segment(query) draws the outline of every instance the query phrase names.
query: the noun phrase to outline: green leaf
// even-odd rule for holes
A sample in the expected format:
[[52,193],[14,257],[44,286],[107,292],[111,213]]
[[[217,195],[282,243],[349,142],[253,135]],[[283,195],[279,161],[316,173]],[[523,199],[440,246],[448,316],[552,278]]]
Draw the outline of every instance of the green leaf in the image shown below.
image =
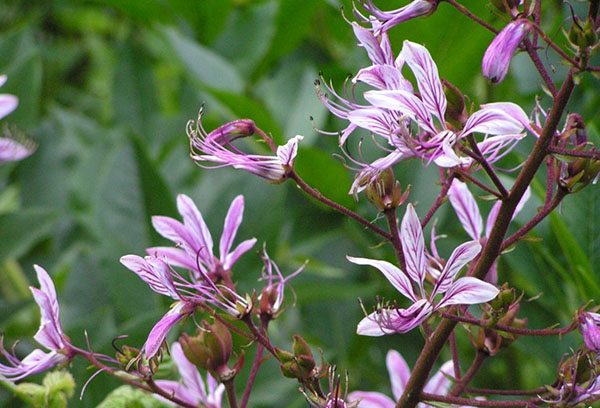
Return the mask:
[[550,226],[567,260],[571,273],[571,279],[575,281],[580,291],[580,295],[585,299],[596,298],[600,297],[600,287],[595,277],[588,258],[585,252],[567,227],[566,223],[562,220],[558,214],[552,213],[550,216]]
[[147,393],[127,385],[125,385],[116,389],[109,394],[97,408],[167,408],[172,406],[160,401],[158,399]]
[[17,258],[25,253],[34,245],[51,232],[56,220],[57,216],[56,212],[43,209],[27,209],[16,213],[0,214],[0,246],[0,262],[10,258]]
[[174,50],[188,70],[191,76],[206,87],[227,90],[233,92],[241,92],[245,83],[233,66],[222,57],[213,51],[186,37],[173,28],[167,28],[163,30],[166,37]]
[[327,197],[332,200],[347,207],[353,208],[355,204],[352,198],[348,193],[351,183],[350,178],[347,171],[342,164],[336,161],[327,153],[319,149],[313,148],[303,148],[300,141],[301,148],[298,153],[294,167],[297,172],[309,185],[323,193]]
[[281,0],[277,16],[275,31],[268,52],[256,69],[253,76],[260,76],[265,72],[267,67],[274,61],[296,49],[301,42],[310,34],[313,32],[314,25],[312,21],[319,7],[323,6],[322,0],[304,0],[299,8],[296,0]]

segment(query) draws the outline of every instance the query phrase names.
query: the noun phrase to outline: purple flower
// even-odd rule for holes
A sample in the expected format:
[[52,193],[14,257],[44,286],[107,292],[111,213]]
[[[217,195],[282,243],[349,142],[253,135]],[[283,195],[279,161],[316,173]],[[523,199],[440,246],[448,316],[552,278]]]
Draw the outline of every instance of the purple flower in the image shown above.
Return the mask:
[[[393,408],[401,397],[403,393],[410,376],[410,369],[400,353],[394,350],[389,350],[386,357],[386,363],[392,387],[392,393],[394,400],[383,394],[378,392],[369,392],[357,391],[351,392],[348,396],[348,401],[360,401],[358,407],[361,408]],[[447,395],[452,381],[449,379],[453,377],[453,365],[452,361],[447,361],[428,382],[422,392],[439,395]],[[429,405],[423,403],[419,403],[418,408],[428,407]]]
[[[412,154],[429,161],[434,161],[440,167],[466,166],[472,164],[472,159],[458,156],[454,149],[454,145],[463,138],[474,133],[481,133],[486,135],[481,148],[490,163],[501,157],[499,146],[504,148],[524,136],[521,133],[529,120],[524,111],[513,103],[493,103],[484,105],[467,119],[462,129],[456,130],[448,127],[445,120],[447,102],[437,68],[426,47],[405,40],[401,56],[414,73],[421,97],[405,90],[375,90],[366,92],[364,96],[375,108],[383,108],[409,118],[418,125],[422,132],[417,139],[405,137],[404,145],[411,149]],[[503,136],[492,140],[491,136]]]
[[152,224],[159,234],[175,243],[177,247],[155,247],[147,249],[147,253],[151,255],[164,258],[165,262],[173,266],[186,268],[194,272],[196,278],[200,278],[204,273],[212,278],[218,278],[219,274],[228,272],[239,257],[249,250],[256,242],[255,238],[244,241],[232,250],[233,243],[235,236],[243,218],[244,200],[243,196],[239,195],[232,201],[225,219],[224,226],[219,245],[219,257],[213,256],[213,242],[211,234],[200,212],[192,200],[182,193],[177,198],[177,207],[183,219],[183,224],[177,220],[164,216],[152,216]]
[[584,341],[588,349],[595,353],[600,353],[600,314],[589,312],[584,312],[579,315],[580,330],[583,336]]
[[147,359],[152,358],[159,350],[171,328],[183,319],[193,314],[197,306],[201,303],[206,302],[218,307],[234,317],[239,317],[248,307],[246,300],[227,287],[222,285],[217,286],[208,275],[204,274],[200,279],[196,279],[192,282],[184,278],[170,267],[163,259],[152,256],[142,257],[135,255],[127,255],[120,258],[120,262],[129,269],[135,273],[157,293],[168,296],[175,300],[170,309],[152,328],[144,345],[143,350]]
[[[145,258],[135,255],[126,255],[121,258],[121,263],[135,273],[157,293],[171,297],[176,301],[171,308],[152,329],[144,346],[146,357],[150,358],[156,354],[164,341],[170,329],[181,320],[194,313],[196,306],[202,302],[209,302],[235,317],[239,317],[249,306],[246,300],[225,285],[214,284],[228,273],[237,259],[255,244],[256,239],[245,240],[232,250],[233,242],[243,216],[244,201],[243,196],[237,196],[233,201],[226,216],[219,247],[220,257],[214,257],[212,236],[199,210],[188,196],[181,194],[177,198],[178,209],[183,218],[183,223],[169,217],[157,216],[152,218],[153,227],[163,236],[175,242],[178,247],[157,247],[146,249],[150,256]],[[175,271],[171,266],[187,268],[192,272],[191,280],[185,278]]]
[[[483,227],[483,221],[477,205],[473,196],[464,182],[454,179],[448,193],[449,200],[460,221],[463,228],[468,235],[474,240],[479,240],[483,246],[487,240],[493,227],[502,203],[499,201],[494,204],[488,216],[486,223],[485,235],[482,237]],[[530,190],[528,187],[523,196],[519,202],[513,214],[513,218],[520,212],[530,197]],[[497,263],[494,263],[486,276],[486,281],[493,283],[497,283]]]
[[[218,168],[230,166],[249,172],[276,183],[283,182],[291,171],[298,148],[298,142],[304,138],[298,135],[291,139],[283,146],[277,148],[276,156],[269,156],[248,154],[237,149],[232,143],[236,139],[252,135],[256,128],[253,121],[249,119],[243,119],[228,123],[207,134],[201,123],[202,109],[196,122],[189,121],[187,127],[187,134],[190,140],[191,157],[201,168]],[[217,163],[214,166],[203,165],[204,162]]]
[[[5,133],[9,133],[8,137],[0,137],[0,164],[11,161],[17,161],[29,156],[35,151],[35,144],[24,137],[20,136],[15,138],[10,136],[10,134],[6,129]],[[1,119],[11,113],[18,106],[18,99],[16,96],[8,94],[0,94],[0,119]],[[6,75],[0,75],[0,87],[5,83],[7,79]]]
[[33,339],[50,351],[46,353],[40,349],[35,349],[21,361],[17,357],[10,353],[0,343],[0,351],[6,358],[10,365],[0,364],[0,378],[5,380],[16,381],[70,361],[73,355],[72,346],[69,339],[63,332],[59,315],[59,307],[53,282],[47,272],[40,266],[34,265],[41,288],[30,287],[34,298],[40,308],[41,316],[41,322],[40,327]]
[[[478,241],[466,242],[455,249],[436,279],[431,291],[426,291],[425,282],[428,271],[428,255],[426,251],[423,234],[419,219],[413,207],[409,204],[401,224],[400,237],[407,271],[401,270],[389,262],[362,258],[347,257],[349,261],[361,265],[369,265],[379,269],[395,288],[404,296],[414,303],[406,310],[395,307],[381,307],[367,316],[358,324],[357,333],[361,335],[374,336],[397,333],[403,333],[411,330],[422,323],[437,310],[452,305],[461,304],[468,305],[486,302],[496,297],[498,290],[495,286],[472,277],[462,277],[455,281],[458,272],[480,252],[481,246]],[[417,283],[418,293],[414,290],[413,283]],[[437,301],[436,295],[444,295]]]
[[[180,344],[176,342],[171,346],[171,356],[177,367],[183,383],[165,380],[157,380],[156,383],[159,387],[180,400],[194,406],[200,403],[206,408],[220,408],[223,394],[225,390],[224,385],[219,383],[208,373],[206,375],[206,386],[196,367],[192,363],[188,361],[183,352]],[[156,397],[162,400],[167,401],[161,397]]]
[[486,51],[483,58],[482,65],[483,76],[490,79],[494,83],[500,83],[505,77],[508,71],[511,59],[521,41],[528,35],[531,30],[531,25],[527,19],[519,19],[511,22],[496,36]]
[[[415,0],[405,6],[398,9],[386,12],[382,11],[375,6],[371,0],[359,0],[364,9],[373,15],[381,24],[377,29],[377,31],[385,32],[394,26],[401,23],[417,17],[426,16],[434,12],[440,0]],[[360,18],[366,20],[366,17],[362,16],[355,8],[355,13],[357,13]]]

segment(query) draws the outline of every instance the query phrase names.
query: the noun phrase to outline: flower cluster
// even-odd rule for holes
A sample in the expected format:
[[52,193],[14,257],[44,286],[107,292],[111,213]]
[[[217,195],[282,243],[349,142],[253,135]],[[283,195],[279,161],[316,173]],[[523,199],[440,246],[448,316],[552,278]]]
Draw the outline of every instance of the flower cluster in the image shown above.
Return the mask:
[[[496,287],[488,283],[472,277],[463,277],[455,280],[457,275],[463,267],[477,256],[481,248],[479,241],[469,241],[456,248],[442,268],[430,267],[422,230],[419,219],[413,207],[409,204],[401,224],[400,235],[406,268],[405,272],[387,261],[348,257],[349,261],[361,265],[370,265],[380,270],[388,280],[401,294],[413,303],[407,310],[396,307],[382,307],[367,316],[358,324],[357,333],[362,335],[373,336],[407,332],[421,324],[436,311],[447,306],[461,304],[468,305],[486,302],[496,297],[499,291]],[[435,282],[430,293],[426,290],[425,283],[428,273]],[[418,292],[413,288],[413,284],[417,284]],[[435,299],[439,295],[443,295],[440,300]]]
[[[471,156],[463,154],[462,142],[471,135],[480,134],[485,136],[475,144],[483,159],[490,163],[496,162],[512,149],[518,141],[525,136],[524,129],[530,128],[529,119],[523,110],[513,103],[503,102],[482,105],[480,110],[466,115],[462,94],[458,96],[458,108],[453,106],[451,114],[443,84],[439,76],[437,67],[426,47],[406,40],[398,57],[394,59],[387,34],[383,32],[377,37],[370,31],[353,22],[353,29],[360,44],[366,51],[373,65],[360,71],[352,81],[365,83],[376,89],[365,92],[363,96],[370,105],[362,105],[353,100],[338,95],[331,86],[325,86],[334,99],[317,89],[317,94],[328,109],[335,115],[348,121],[349,125],[340,133],[340,144],[344,144],[351,133],[358,127],[384,138],[389,146],[385,148],[387,155],[370,163],[362,163],[352,159],[359,167],[356,182],[350,191],[355,193],[365,188],[365,179],[372,180],[382,171],[405,159],[416,157],[428,163],[434,162],[441,167],[469,167],[475,163]],[[404,64],[408,65],[416,79],[418,93],[414,90],[412,84],[401,74]]]

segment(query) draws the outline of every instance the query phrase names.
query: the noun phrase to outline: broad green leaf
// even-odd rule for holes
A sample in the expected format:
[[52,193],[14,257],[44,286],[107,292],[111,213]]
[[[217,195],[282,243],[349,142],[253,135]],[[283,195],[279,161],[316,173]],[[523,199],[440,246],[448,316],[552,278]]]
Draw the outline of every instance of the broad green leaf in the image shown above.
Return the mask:
[[14,213],[0,214],[0,246],[0,262],[10,258],[17,258],[22,255],[43,238],[49,235],[57,219],[57,212],[39,208],[31,208]]
[[571,272],[571,279],[577,282],[583,299],[598,298],[600,295],[600,287],[592,269],[588,258],[583,250],[558,214],[552,213],[550,216],[550,222],[551,228],[566,258],[568,266]]
[[278,59],[294,50],[313,31],[314,23],[312,21],[319,7],[324,5],[321,0],[306,0],[302,2],[302,7],[298,7],[298,3],[293,0],[280,0],[279,7],[276,20],[275,33],[272,38],[268,53],[254,71],[254,76],[258,77],[262,75],[264,71],[273,61]]
[[351,184],[350,178],[347,171],[342,164],[332,158],[329,154],[314,148],[303,148],[300,141],[300,146],[294,167],[298,174],[311,186],[319,191],[328,198],[351,209],[355,204],[351,195],[348,194]]
[[275,30],[273,22],[277,9],[278,2],[272,0],[264,3],[252,4],[247,7],[238,7],[232,13],[223,31],[215,43],[214,48],[225,58],[237,67],[244,75],[249,74],[267,51]]
[[243,88],[244,83],[238,72],[222,57],[213,51],[186,37],[174,28],[167,28],[163,30],[171,46],[177,54],[193,78],[206,87],[220,89],[235,92],[241,92]]
[[111,392],[96,408],[167,408],[172,406],[161,401],[149,394],[140,390],[127,385],[124,385]]
[[155,0],[149,0],[142,2],[135,0],[89,0],[96,3],[97,3],[103,7],[112,7],[123,13],[140,24],[151,25],[155,23],[164,23],[170,20],[171,15],[169,7],[166,6],[163,1]]

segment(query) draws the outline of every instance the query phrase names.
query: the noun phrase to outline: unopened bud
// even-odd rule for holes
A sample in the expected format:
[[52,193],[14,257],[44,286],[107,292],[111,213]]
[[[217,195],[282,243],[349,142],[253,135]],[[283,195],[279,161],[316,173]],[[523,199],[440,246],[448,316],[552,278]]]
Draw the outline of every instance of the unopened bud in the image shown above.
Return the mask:
[[214,130],[210,133],[214,141],[222,145],[227,145],[237,139],[250,136],[255,133],[255,123],[250,119],[239,119],[225,124]]
[[192,337],[184,333],[179,340],[186,358],[193,364],[200,368],[216,373],[220,373],[225,369],[227,369],[226,365],[231,356],[232,350],[232,337],[228,328],[217,319],[213,325],[203,322],[203,328],[198,330],[196,336]]
[[587,130],[584,122],[580,114],[574,113],[570,113],[567,118],[567,124],[565,133],[572,136],[573,144],[576,146],[580,146],[588,142],[587,134]]
[[442,77],[443,90],[447,100],[447,108],[445,114],[445,120],[458,129],[462,129],[468,118],[464,100],[464,96],[460,90],[454,85]]
[[499,11],[505,13],[507,13],[514,9],[519,5],[520,1],[518,0],[490,0],[490,1],[495,8]]
[[129,366],[131,362],[139,357],[140,350],[134,347],[124,345],[116,354],[116,359],[125,367]]

